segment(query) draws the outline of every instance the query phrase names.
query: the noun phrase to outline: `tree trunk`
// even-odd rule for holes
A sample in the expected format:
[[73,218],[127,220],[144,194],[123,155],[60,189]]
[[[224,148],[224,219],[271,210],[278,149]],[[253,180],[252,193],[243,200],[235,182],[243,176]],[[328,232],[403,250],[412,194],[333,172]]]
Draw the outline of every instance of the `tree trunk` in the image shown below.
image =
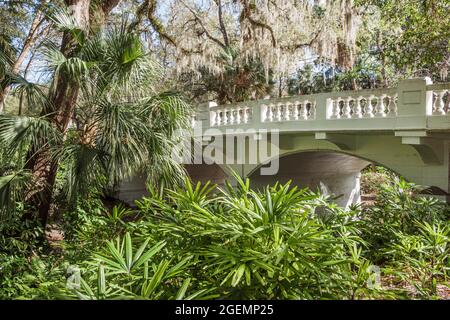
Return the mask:
[[[53,196],[54,185],[59,164],[57,159],[53,157],[49,147],[45,146],[32,156],[28,162],[27,167],[33,172],[34,189],[27,195],[27,199],[38,209],[38,217],[41,223],[45,226],[47,223]],[[50,94],[50,100],[53,112],[48,116],[61,133],[65,135],[74,111],[78,96],[80,86],[75,80],[70,78],[67,74],[60,73],[54,81],[54,88]],[[90,0],[65,0],[66,5],[69,7],[74,18],[82,29],[88,32],[89,28],[89,14]],[[70,32],[64,32],[61,47],[61,52],[67,57],[72,57],[76,55],[76,44],[75,40]],[[43,115],[48,114],[50,110],[43,110]]]
[[[28,167],[32,170],[34,180],[37,187],[27,197],[38,209],[38,218],[45,227],[54,208],[52,207],[54,185],[59,165],[58,159],[52,155],[51,150],[47,147],[40,150],[37,154],[33,155],[28,163]],[[64,137],[67,132],[70,122],[73,117],[80,88],[80,84],[75,80],[70,78],[67,74],[61,73],[53,81],[54,88],[50,94],[50,99],[53,110],[48,110],[44,110],[43,114],[49,114],[49,111],[53,111],[48,116]],[[80,27],[87,33],[93,20],[96,28],[105,23],[107,16],[110,12],[121,0],[104,0],[101,4],[101,12],[100,16],[89,11],[91,3],[91,0],[65,0],[66,5],[70,8],[75,19]],[[70,32],[64,32],[61,47],[61,52],[67,57],[72,57],[76,55],[77,46],[75,40]]]

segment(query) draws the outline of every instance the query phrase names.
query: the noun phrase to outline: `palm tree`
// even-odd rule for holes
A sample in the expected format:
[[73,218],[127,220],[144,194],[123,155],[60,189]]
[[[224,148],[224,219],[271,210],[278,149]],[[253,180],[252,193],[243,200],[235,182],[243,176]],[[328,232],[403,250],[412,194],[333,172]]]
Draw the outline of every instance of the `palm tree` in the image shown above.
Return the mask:
[[[30,205],[36,205],[40,220],[45,226],[50,211],[55,209],[55,195],[59,193],[71,204],[93,187],[102,190],[113,187],[122,180],[142,171],[147,173],[153,182],[162,182],[166,185],[183,182],[185,169],[172,159],[171,152],[174,142],[173,135],[175,130],[188,127],[190,123],[191,108],[176,92],[157,92],[154,85],[158,80],[160,69],[149,54],[138,36],[128,31],[125,21],[121,26],[89,35],[66,13],[60,12],[53,17],[54,24],[72,37],[72,53],[68,55],[52,43],[47,43],[43,49],[49,72],[52,76],[47,96],[38,95],[42,100],[33,99],[29,103],[38,103],[42,110],[41,117],[28,117],[0,116],[0,142],[7,157],[16,157],[23,166],[14,170],[19,179],[0,177],[0,199],[12,199],[12,192],[17,197],[18,190],[26,184],[20,195]],[[67,80],[71,83],[65,88],[69,92],[76,86],[79,90],[72,95],[75,105],[73,113],[67,114],[56,106],[57,87]],[[32,97],[41,92],[39,87],[25,82],[30,86],[25,95]],[[11,212],[11,201],[6,203],[0,202],[0,210]],[[61,183],[55,188],[56,177]],[[20,85],[12,85],[16,90],[20,90]],[[71,117],[66,121],[59,121],[63,117]]]

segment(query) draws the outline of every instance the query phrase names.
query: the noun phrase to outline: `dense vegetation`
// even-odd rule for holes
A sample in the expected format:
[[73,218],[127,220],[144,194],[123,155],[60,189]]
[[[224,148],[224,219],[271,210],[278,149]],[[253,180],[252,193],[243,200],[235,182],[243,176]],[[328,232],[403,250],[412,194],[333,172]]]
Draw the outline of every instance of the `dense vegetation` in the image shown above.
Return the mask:
[[95,199],[80,200],[76,210],[68,213],[65,240],[51,247],[42,241],[42,228],[23,225],[18,218],[2,226],[0,259],[1,263],[0,298],[54,298],[105,299],[117,298],[146,299],[370,299],[438,298],[445,292],[449,274],[450,233],[449,212],[446,204],[432,198],[423,198],[416,195],[417,187],[402,180],[380,186],[376,205],[363,210],[357,207],[347,210],[340,209],[328,199],[305,189],[298,189],[289,185],[276,185],[257,191],[251,189],[248,181],[239,180],[239,186],[216,190],[214,186],[186,183],[186,188],[160,191],[151,190],[150,195],[137,202],[138,209],[132,210],[119,206],[109,210]]
[[[194,104],[211,100],[226,103],[272,96],[316,93],[325,91],[385,87],[412,76],[430,76],[436,83],[448,79],[450,22],[447,1],[402,0],[400,10],[393,1],[364,0],[320,1],[215,0],[211,1],[185,0],[94,0],[0,1],[0,299],[64,298],[99,299],[119,298],[148,299],[360,299],[445,298],[448,291],[450,232],[448,206],[439,200],[419,196],[419,187],[380,170],[364,174],[366,192],[377,196],[374,205],[343,209],[321,194],[277,183],[262,190],[251,190],[248,181],[239,180],[239,187],[220,190],[211,185],[196,185],[188,179],[184,168],[172,159],[171,150],[178,144],[174,132],[190,127]],[[138,201],[136,210],[110,200],[122,180],[142,174],[148,181],[150,195]]]

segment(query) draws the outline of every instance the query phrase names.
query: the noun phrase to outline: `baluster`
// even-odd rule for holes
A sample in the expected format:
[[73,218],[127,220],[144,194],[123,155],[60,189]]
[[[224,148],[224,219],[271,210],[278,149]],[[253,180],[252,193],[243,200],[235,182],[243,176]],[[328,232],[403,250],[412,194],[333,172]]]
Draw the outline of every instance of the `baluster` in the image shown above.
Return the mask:
[[281,121],[282,117],[281,110],[282,105],[281,104],[277,104],[276,107],[276,119],[277,121]]
[[294,120],[298,120],[299,118],[299,110],[300,104],[299,102],[295,102],[293,105],[293,116]]
[[443,90],[441,91],[435,92],[436,97],[433,106],[433,115],[445,115],[446,113],[444,108],[445,106],[444,102],[444,98],[446,91],[447,90]]
[[216,126],[220,126],[221,121],[220,110],[217,110],[216,113],[214,124]]
[[217,113],[216,122],[216,126],[220,126],[222,123],[222,115],[221,110],[218,110]]
[[280,114],[280,121],[283,121],[285,116],[285,105],[281,104],[279,104]]
[[220,126],[221,124],[222,115],[221,114],[221,110],[217,110],[216,115],[216,120],[215,124],[216,126]]
[[273,115],[274,115],[273,111],[274,105],[272,104],[270,104],[268,108],[268,113],[267,118],[268,122],[273,122]]
[[387,95],[383,94],[377,97],[377,103],[375,109],[375,115],[378,117],[385,117],[385,109],[384,100],[386,96]]
[[228,117],[227,114],[228,110],[226,109],[224,109],[222,115],[222,125],[227,125],[228,121]]
[[306,100],[301,104],[300,115],[300,119],[303,120],[307,120],[307,114],[308,110],[307,109],[307,105],[308,101]]
[[230,125],[234,124],[235,118],[234,114],[236,110],[235,109],[231,109],[230,112],[229,120],[229,124],[232,124]]
[[362,109],[361,104],[362,96],[358,96],[354,101],[354,107],[352,117],[355,118],[362,118]]
[[397,92],[394,96],[393,103],[394,101],[394,109],[396,116],[398,112],[398,95]]
[[266,122],[268,118],[268,112],[269,108],[268,106],[263,104],[261,107],[261,122]]
[[246,107],[247,113],[247,121],[249,122],[251,121],[253,116],[252,109],[251,107]]
[[315,100],[311,105],[311,106],[310,112],[309,119],[313,119],[313,121],[316,117],[316,111],[317,105]]
[[332,113],[330,117],[332,119],[339,119],[340,117],[340,111],[339,104],[340,98],[337,98],[332,100]]
[[268,106],[263,104],[262,106],[261,104],[261,122],[266,122],[267,118]]
[[387,116],[391,117],[395,117],[396,115],[396,108],[395,99],[395,95],[388,96],[389,99],[388,110]]
[[351,107],[350,103],[353,98],[352,97],[348,97],[344,100],[344,103],[342,115],[343,118],[351,118]]
[[284,120],[289,121],[290,119],[291,112],[290,110],[292,106],[291,103],[286,103],[285,106]]
[[250,119],[249,114],[249,109],[250,108],[246,107],[244,109],[244,123],[246,124],[248,123]]
[[374,95],[370,95],[366,100],[367,102],[365,108],[365,112],[364,116],[367,118],[372,118],[374,117],[373,110],[372,101],[374,97]]
[[236,124],[240,124],[241,122],[241,111],[242,109],[238,107],[236,110],[236,116],[235,120]]

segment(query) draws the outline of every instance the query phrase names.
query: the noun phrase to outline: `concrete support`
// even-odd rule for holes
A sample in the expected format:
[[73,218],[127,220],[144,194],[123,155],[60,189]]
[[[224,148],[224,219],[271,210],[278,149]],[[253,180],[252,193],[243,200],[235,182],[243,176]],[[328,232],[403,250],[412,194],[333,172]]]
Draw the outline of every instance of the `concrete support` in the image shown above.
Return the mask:
[[302,188],[307,187],[314,191],[318,191],[322,193],[336,198],[334,202],[343,207],[347,207],[352,204],[360,202],[360,171],[365,167],[371,163],[369,162],[347,154],[328,152],[304,152],[285,156],[280,159],[280,169],[277,175],[271,176],[261,176],[257,170],[249,176],[252,186],[256,188],[274,184],[274,182],[286,183],[292,180],[292,184]]

